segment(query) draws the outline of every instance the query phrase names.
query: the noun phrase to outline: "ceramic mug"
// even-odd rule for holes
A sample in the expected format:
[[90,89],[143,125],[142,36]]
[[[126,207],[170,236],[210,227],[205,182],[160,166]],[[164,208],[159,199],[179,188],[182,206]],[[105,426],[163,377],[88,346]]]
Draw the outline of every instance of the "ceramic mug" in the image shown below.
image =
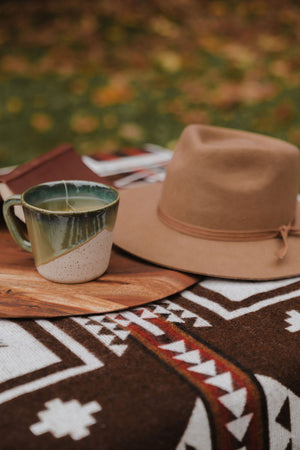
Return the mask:
[[[113,231],[119,203],[119,192],[112,187],[93,182],[72,180],[43,183],[29,188],[23,194],[10,196],[3,204],[3,213],[7,226],[16,243],[23,249],[33,253],[36,267],[39,273],[45,278],[55,282],[66,283],[79,283],[95,279],[102,275],[108,267],[113,239]],[[24,212],[29,240],[25,236],[19,222],[15,218],[13,206],[21,205]]]

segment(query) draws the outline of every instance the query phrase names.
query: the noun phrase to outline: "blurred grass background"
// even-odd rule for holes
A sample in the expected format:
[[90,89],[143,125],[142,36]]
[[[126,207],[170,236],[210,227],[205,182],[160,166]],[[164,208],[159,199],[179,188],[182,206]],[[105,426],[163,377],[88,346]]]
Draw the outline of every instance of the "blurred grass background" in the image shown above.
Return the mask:
[[146,141],[172,148],[186,124],[201,123],[230,127],[259,132],[288,140],[300,146],[300,6],[298,1],[286,0],[255,1],[155,0],[144,2],[133,0],[42,0],[2,0],[0,7],[0,166],[21,163],[46,151],[63,142],[71,142],[80,153],[109,151],[126,146],[142,146]]

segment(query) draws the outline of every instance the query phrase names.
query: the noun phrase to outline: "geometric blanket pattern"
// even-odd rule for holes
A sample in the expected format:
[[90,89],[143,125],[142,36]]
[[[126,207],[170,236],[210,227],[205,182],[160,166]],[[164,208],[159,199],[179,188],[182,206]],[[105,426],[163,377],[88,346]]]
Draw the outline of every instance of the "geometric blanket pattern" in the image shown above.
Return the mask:
[[300,278],[262,282],[249,282],[203,278],[200,282],[187,290],[158,302],[114,313],[45,320],[0,320],[0,414],[1,448],[13,450],[22,448],[39,449],[113,449],[148,450],[270,449],[283,450],[300,448]]

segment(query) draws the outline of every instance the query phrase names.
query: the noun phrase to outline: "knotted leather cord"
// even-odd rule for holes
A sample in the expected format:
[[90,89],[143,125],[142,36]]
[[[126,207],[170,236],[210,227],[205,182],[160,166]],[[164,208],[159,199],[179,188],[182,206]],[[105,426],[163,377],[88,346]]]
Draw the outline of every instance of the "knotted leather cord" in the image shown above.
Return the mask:
[[162,222],[171,228],[182,233],[195,237],[212,240],[227,241],[231,241],[233,242],[238,241],[242,242],[249,241],[264,240],[279,237],[282,239],[283,245],[276,253],[279,259],[283,259],[286,255],[288,250],[288,234],[296,234],[300,233],[300,228],[292,226],[292,221],[287,225],[282,225],[277,229],[255,230],[247,230],[243,231],[237,230],[228,230],[204,228],[194,225],[186,223],[174,218],[162,211],[159,205],[157,211],[159,217]]

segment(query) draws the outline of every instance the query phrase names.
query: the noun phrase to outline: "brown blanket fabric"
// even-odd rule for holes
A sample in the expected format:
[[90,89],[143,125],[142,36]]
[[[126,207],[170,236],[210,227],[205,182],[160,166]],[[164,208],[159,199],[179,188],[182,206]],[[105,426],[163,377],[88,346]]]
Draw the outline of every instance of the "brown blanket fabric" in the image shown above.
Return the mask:
[[118,313],[49,320],[0,320],[0,414],[1,450],[40,449],[170,450],[219,449],[300,449],[300,306],[299,302],[300,278],[263,282],[228,281],[206,278],[190,289],[162,301]]

